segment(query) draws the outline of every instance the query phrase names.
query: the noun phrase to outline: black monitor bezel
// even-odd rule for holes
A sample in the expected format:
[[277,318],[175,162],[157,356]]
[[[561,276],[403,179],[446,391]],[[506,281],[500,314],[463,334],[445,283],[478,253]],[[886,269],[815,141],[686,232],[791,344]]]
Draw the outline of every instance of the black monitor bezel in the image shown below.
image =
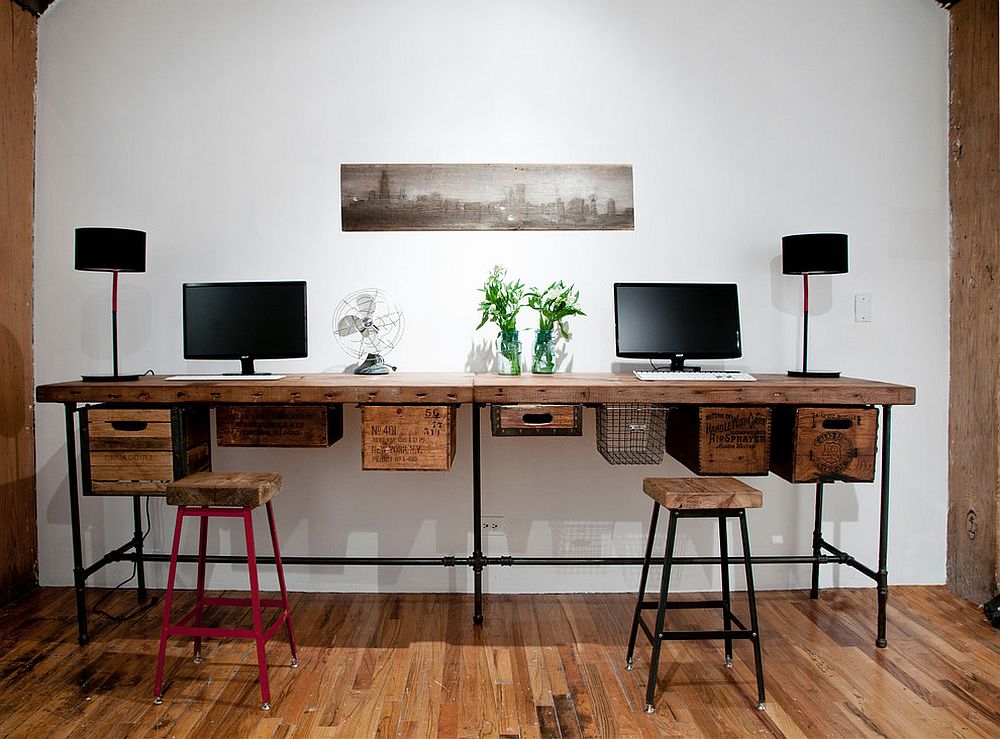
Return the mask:
[[[299,359],[308,357],[308,299],[307,280],[270,280],[266,281],[222,281],[182,283],[182,351],[185,360],[194,360]],[[229,288],[278,286],[301,285],[303,329],[302,353],[267,353],[239,354],[231,352],[212,354],[190,354],[188,345],[187,315],[189,289],[221,287]]]
[[[686,359],[711,359],[715,360],[728,359],[738,359],[742,357],[742,330],[739,306],[739,292],[737,283],[724,282],[615,282],[613,286],[613,304],[614,312],[616,356],[625,359],[665,360]],[[656,287],[659,286],[679,286],[696,288],[701,287],[732,287],[736,300],[736,323],[737,327],[736,344],[736,353],[728,352],[720,352],[700,351],[692,353],[672,352],[622,352],[620,346],[619,317],[619,288],[644,287]]]

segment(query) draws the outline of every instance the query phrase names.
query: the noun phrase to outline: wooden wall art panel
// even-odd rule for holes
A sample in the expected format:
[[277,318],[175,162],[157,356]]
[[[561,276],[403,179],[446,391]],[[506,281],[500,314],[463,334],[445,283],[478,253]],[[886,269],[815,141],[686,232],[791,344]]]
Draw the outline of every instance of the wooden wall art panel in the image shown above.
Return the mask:
[[342,227],[344,231],[504,230],[630,230],[635,228],[631,165],[580,164],[342,164],[341,169]]

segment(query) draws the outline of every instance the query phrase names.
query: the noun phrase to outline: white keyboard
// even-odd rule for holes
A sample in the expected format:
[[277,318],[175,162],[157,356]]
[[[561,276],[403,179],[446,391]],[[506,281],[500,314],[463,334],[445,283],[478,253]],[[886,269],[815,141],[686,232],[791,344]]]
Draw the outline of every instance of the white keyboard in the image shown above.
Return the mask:
[[756,381],[755,377],[749,373],[743,372],[706,371],[692,372],[679,372],[650,370],[646,371],[635,369],[634,374],[639,380],[646,381],[737,381],[741,382]]
[[219,375],[180,375],[168,376],[163,379],[170,381],[264,381],[281,379],[286,376],[281,374],[251,375],[229,374],[221,374]]

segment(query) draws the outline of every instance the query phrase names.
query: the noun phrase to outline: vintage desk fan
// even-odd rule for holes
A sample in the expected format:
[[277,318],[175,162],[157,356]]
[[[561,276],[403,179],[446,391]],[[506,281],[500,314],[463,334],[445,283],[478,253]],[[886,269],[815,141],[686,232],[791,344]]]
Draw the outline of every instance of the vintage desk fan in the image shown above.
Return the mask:
[[389,354],[401,339],[405,325],[404,316],[396,300],[385,291],[377,288],[364,288],[351,293],[340,301],[335,310],[333,322],[334,333],[338,343],[345,352],[357,360],[356,374],[378,375],[387,374],[397,368],[386,363],[384,357]]

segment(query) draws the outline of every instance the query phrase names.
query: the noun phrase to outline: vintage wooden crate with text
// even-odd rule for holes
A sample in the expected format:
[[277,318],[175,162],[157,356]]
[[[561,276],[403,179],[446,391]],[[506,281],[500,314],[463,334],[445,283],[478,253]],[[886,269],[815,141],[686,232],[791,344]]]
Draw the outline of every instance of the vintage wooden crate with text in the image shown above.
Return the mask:
[[769,467],[771,425],[771,408],[762,406],[685,406],[671,407],[668,414],[666,441],[666,452],[699,475],[767,475]]
[[115,495],[164,494],[167,483],[198,471],[209,470],[211,466],[209,435],[209,411],[207,406],[141,407],[109,406],[87,406],[80,411],[82,491],[86,495]]
[[223,405],[216,409],[216,438],[220,447],[286,447],[316,448],[328,447],[342,438],[343,432],[342,406],[338,405]]
[[878,408],[794,407],[775,407],[774,428],[770,469],[784,479],[796,483],[836,481],[872,482],[874,478],[878,424]]
[[444,471],[451,468],[456,449],[456,407],[451,405],[362,405],[362,469],[369,470]]

